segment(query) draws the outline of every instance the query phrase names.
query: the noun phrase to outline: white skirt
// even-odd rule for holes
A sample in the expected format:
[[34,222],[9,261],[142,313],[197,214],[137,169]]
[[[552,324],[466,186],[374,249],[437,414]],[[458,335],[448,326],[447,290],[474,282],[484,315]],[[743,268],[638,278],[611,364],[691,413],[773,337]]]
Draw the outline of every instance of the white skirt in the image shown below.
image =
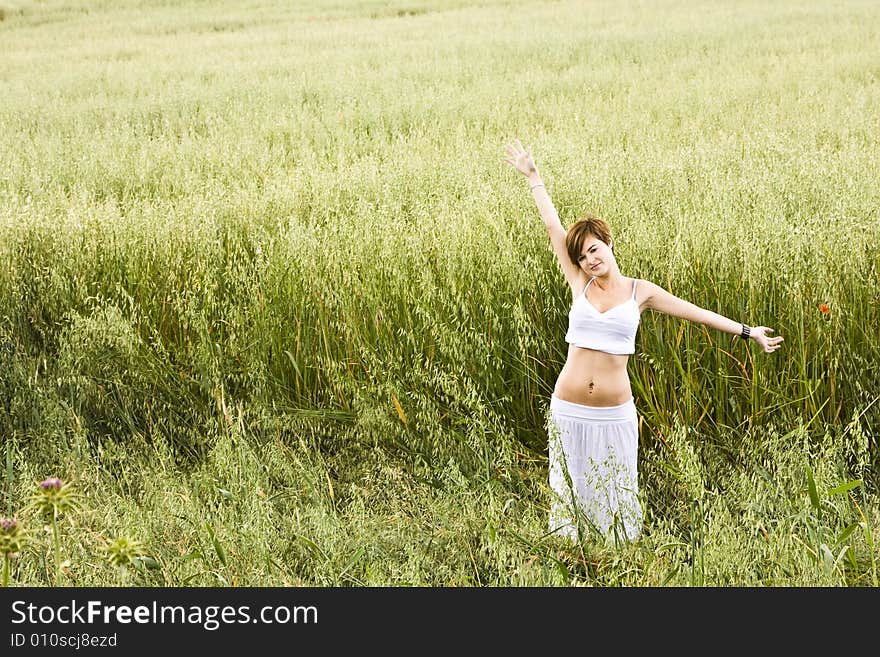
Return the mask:
[[616,537],[626,540],[636,539],[641,531],[642,511],[638,498],[638,417],[633,399],[619,406],[607,407],[586,406],[562,400],[553,395],[551,399],[548,426],[549,462],[549,481],[551,489],[550,531],[573,539],[591,527],[607,538]]

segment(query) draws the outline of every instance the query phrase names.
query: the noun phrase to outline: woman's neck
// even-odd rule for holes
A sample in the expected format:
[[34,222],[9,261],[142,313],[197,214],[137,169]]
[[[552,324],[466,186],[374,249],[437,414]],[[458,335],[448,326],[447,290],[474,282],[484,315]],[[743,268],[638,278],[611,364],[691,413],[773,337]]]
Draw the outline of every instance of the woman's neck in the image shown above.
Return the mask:
[[595,276],[593,279],[593,285],[597,286],[604,291],[613,291],[625,287],[626,283],[625,277],[617,270],[611,271],[601,276]]

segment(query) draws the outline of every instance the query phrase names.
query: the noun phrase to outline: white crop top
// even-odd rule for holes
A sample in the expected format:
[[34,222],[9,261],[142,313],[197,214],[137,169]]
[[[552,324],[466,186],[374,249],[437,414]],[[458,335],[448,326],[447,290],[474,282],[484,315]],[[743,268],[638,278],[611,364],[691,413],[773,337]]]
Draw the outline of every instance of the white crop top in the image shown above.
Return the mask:
[[600,351],[612,354],[633,354],[635,350],[635,339],[640,320],[640,310],[635,298],[636,280],[633,281],[633,291],[630,299],[601,313],[588,301],[586,294],[587,289],[594,279],[590,279],[582,292],[573,302],[569,315],[569,326],[565,338],[566,342],[576,346]]

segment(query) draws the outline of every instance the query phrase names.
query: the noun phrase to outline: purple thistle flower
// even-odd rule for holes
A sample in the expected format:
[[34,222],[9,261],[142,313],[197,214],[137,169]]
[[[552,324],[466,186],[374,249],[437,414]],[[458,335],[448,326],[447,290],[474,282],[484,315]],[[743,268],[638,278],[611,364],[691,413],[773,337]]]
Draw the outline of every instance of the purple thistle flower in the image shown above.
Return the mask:
[[18,526],[18,522],[13,518],[7,518],[3,517],[5,518],[0,518],[0,532],[7,534],[11,534],[14,533]]
[[77,496],[71,489],[71,484],[62,482],[60,478],[50,477],[40,482],[32,497],[32,503],[41,514],[48,515],[55,519],[65,512],[77,510],[79,505]]

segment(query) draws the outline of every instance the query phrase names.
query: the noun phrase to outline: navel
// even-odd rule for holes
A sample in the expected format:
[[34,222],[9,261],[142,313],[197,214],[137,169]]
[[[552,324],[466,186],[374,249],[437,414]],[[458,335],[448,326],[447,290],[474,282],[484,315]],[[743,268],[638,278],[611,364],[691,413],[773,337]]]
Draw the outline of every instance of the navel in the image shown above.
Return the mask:
[[591,394],[593,393],[594,383],[595,382],[591,381],[589,383],[588,389],[588,393]]

